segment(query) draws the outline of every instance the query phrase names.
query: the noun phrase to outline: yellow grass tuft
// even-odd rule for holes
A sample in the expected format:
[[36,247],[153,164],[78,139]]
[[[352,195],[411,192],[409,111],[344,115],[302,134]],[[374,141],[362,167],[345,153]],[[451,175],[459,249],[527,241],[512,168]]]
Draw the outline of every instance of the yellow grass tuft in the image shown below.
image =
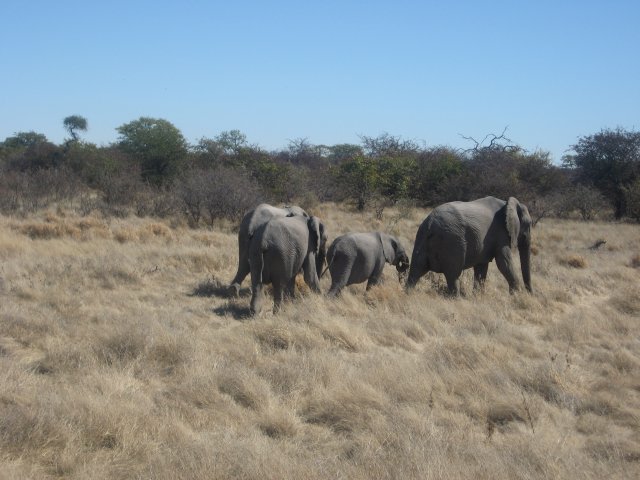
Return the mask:
[[29,236],[31,239],[38,240],[42,239],[46,240],[68,236],[75,238],[79,238],[81,230],[73,226],[65,223],[37,222],[33,222],[31,223],[25,223],[19,226],[18,230],[25,235]]
[[144,241],[154,237],[158,237],[166,239],[172,239],[172,234],[171,229],[163,223],[148,223],[141,228],[138,232],[138,238],[142,241]]
[[558,261],[563,265],[578,269],[582,269],[587,268],[588,264],[585,258],[579,255],[571,255],[562,258]]
[[296,415],[289,409],[281,407],[282,408],[273,408],[262,414],[258,422],[258,427],[263,434],[271,438],[278,439],[285,437],[292,438],[297,435],[301,428],[300,421]]
[[116,241],[120,243],[124,243],[134,241],[138,239],[136,232],[129,228],[121,228],[113,232],[113,237]]

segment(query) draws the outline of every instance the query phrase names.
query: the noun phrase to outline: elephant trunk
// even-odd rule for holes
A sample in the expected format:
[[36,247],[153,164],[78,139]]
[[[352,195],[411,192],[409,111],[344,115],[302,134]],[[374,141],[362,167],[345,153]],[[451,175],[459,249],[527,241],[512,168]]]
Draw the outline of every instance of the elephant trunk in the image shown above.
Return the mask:
[[527,238],[522,238],[518,245],[523,281],[527,290],[532,293],[531,277],[530,266],[531,246],[530,237],[525,237]]
[[318,273],[316,269],[316,262],[317,258],[309,258],[306,262],[306,266],[303,266],[303,274],[305,282],[311,289],[313,291],[320,294],[320,289]]
[[414,253],[411,260],[409,268],[409,272],[405,287],[408,290],[412,289],[428,269],[423,263],[425,263],[419,254],[417,255],[414,249]]

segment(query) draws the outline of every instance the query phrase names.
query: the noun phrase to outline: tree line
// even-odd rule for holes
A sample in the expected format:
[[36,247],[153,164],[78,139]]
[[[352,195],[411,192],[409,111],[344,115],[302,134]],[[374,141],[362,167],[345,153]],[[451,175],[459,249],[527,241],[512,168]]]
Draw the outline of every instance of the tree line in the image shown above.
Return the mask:
[[117,127],[118,139],[110,145],[100,146],[81,140],[81,132],[88,130],[88,121],[79,114],[63,119],[63,127],[69,135],[61,144],[53,144],[42,134],[33,131],[16,133],[0,143],[0,211],[7,213],[24,213],[65,201],[86,213],[96,209],[108,215],[184,215],[192,225],[211,224],[221,218],[236,220],[249,208],[258,202],[287,203],[296,202],[307,207],[324,201],[350,202],[359,210],[373,210],[379,215],[389,206],[408,203],[428,207],[455,200],[471,200],[488,195],[504,198],[515,196],[528,205],[536,222],[546,216],[578,216],[586,220],[599,216],[640,220],[640,132],[618,129],[604,129],[597,133],[580,137],[560,165],[553,164],[549,153],[541,150],[530,152],[515,144],[503,134],[490,134],[480,141],[468,137],[469,149],[425,145],[385,133],[376,137],[360,136],[360,144],[316,145],[303,138],[293,139],[284,149],[269,151],[249,142],[244,134],[237,130],[224,131],[211,138],[205,137],[190,145],[176,126],[164,119],[142,117]]

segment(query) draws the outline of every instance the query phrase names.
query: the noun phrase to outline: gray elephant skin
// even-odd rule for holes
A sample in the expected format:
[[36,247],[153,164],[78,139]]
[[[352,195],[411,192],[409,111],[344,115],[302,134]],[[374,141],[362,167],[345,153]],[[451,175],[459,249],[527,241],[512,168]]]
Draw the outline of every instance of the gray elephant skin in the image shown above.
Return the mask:
[[251,273],[252,293],[250,308],[251,315],[255,315],[261,312],[264,299],[264,284],[273,284],[274,304],[274,313],[278,311],[284,296],[293,297],[295,289],[295,277],[302,269],[304,276],[304,280],[314,292],[320,292],[316,261],[322,245],[326,243],[323,226],[317,217],[290,216],[292,217],[275,217],[258,229],[255,233],[249,247],[249,260]]
[[360,283],[367,281],[366,290],[379,282],[386,262],[397,267],[398,272],[403,273],[409,266],[409,260],[405,250],[396,237],[380,232],[367,232],[365,233],[350,233],[337,237],[332,243],[327,252],[327,267],[331,274],[332,282],[328,295],[337,296],[344,287],[348,285]]
[[488,265],[494,258],[499,270],[508,282],[510,293],[519,288],[519,284],[512,259],[511,251],[517,247],[519,252],[523,281],[528,291],[532,292],[530,269],[531,239],[531,220],[527,207],[512,196],[506,201],[491,197],[486,197],[475,201],[446,203],[433,210],[421,224],[416,235],[407,284],[407,288],[411,289],[422,276],[429,271],[444,273],[447,283],[449,292],[455,295],[459,294],[460,288],[459,278],[463,270],[474,267],[474,289],[482,286],[487,276]]
[[[238,246],[239,258],[237,271],[234,279],[230,282],[229,289],[232,294],[238,295],[243,281],[250,272],[249,257],[249,248],[255,232],[273,218],[282,217],[300,216],[307,218],[311,217],[303,209],[297,206],[289,206],[282,208],[275,207],[265,203],[259,205],[245,214],[241,222],[238,234]],[[326,254],[326,246],[322,244],[317,259],[317,271],[321,270]]]

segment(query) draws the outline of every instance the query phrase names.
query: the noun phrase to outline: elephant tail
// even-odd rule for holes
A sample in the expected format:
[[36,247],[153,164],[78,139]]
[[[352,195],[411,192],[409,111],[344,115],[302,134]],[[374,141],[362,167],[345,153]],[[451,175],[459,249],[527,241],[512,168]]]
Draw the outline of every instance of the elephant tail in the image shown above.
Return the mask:
[[260,251],[259,255],[257,257],[257,262],[256,267],[258,274],[258,283],[263,283],[263,279],[264,259],[264,254],[266,250],[261,248]]
[[322,278],[326,272],[329,268],[330,264],[329,266],[328,264],[322,272],[319,278]]
[[329,250],[326,255],[327,265],[318,278],[322,278],[324,275],[330,268],[334,258],[334,250],[330,247]]

